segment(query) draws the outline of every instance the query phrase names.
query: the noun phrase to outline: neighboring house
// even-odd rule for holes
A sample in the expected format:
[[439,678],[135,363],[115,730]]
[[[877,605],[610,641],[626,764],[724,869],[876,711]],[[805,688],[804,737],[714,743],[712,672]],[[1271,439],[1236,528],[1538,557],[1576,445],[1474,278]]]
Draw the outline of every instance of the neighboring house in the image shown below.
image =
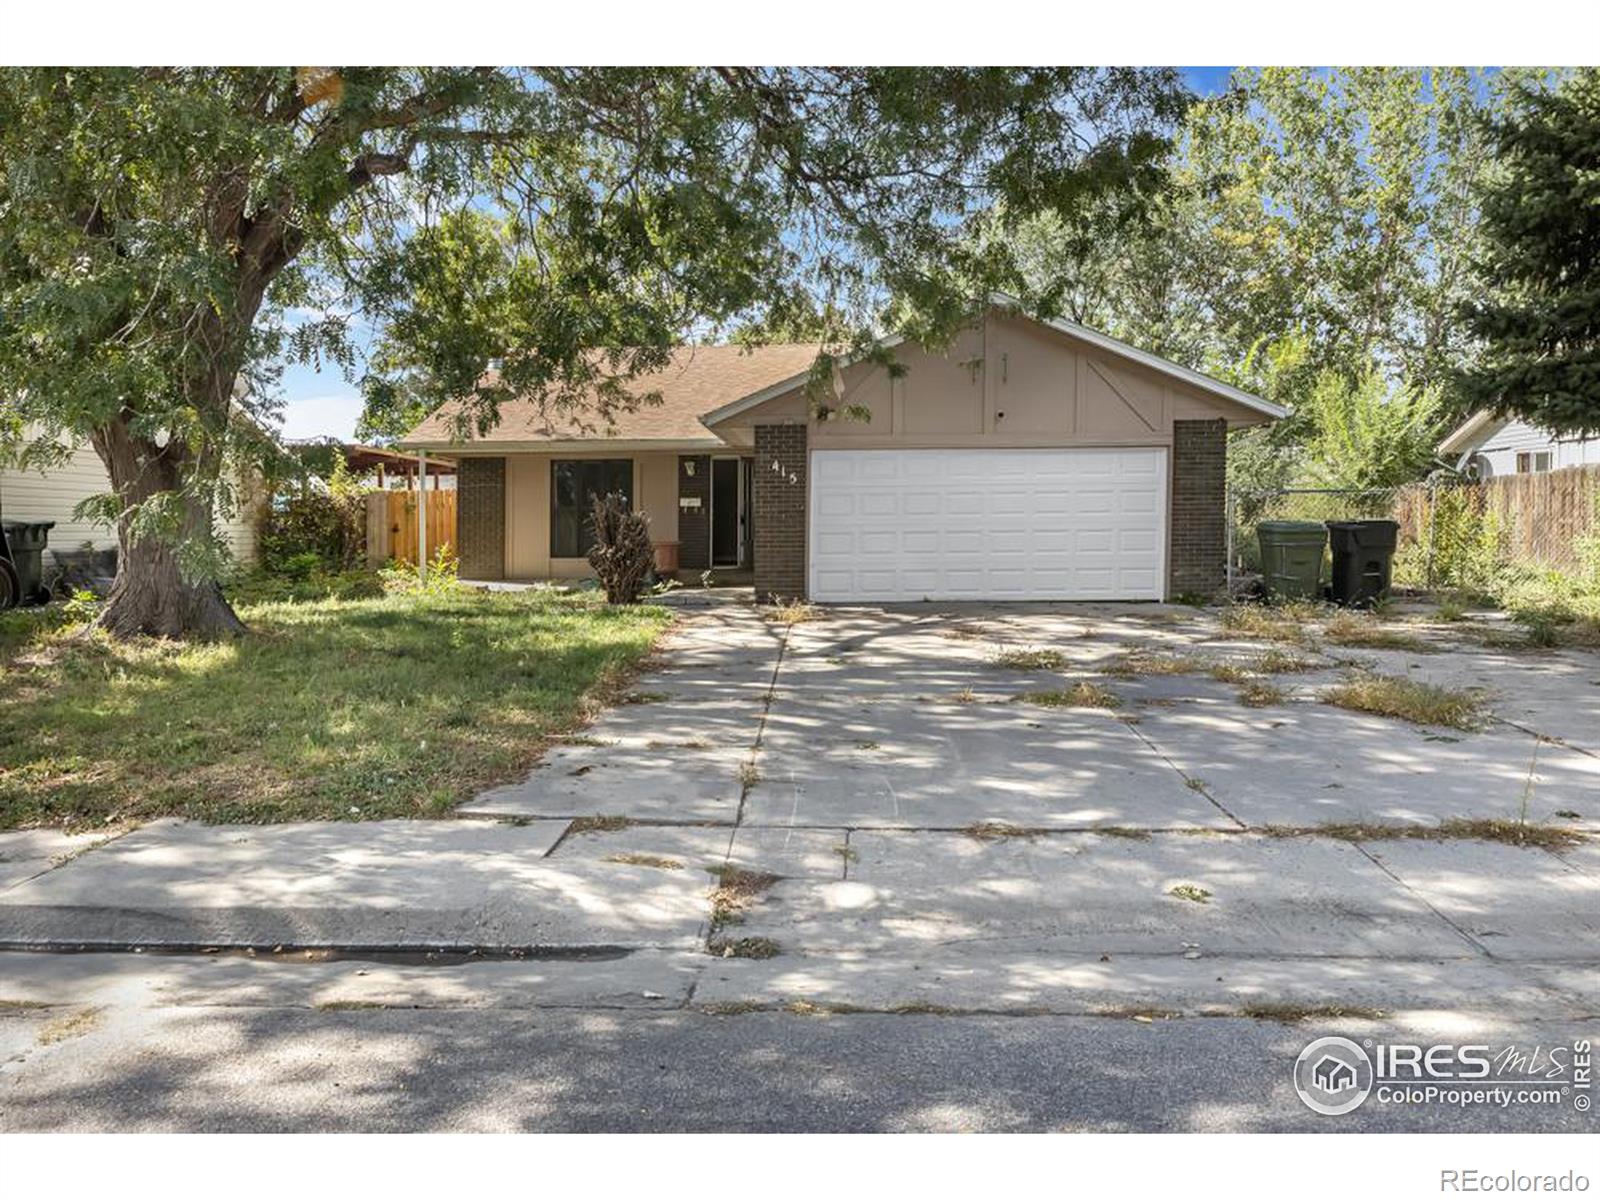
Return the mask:
[[[589,505],[594,494],[620,490],[649,517],[656,543],[676,544],[678,567],[690,578],[708,569],[748,572],[759,595],[841,602],[940,599],[1154,599],[1219,590],[1224,585],[1226,431],[1281,417],[1283,411],[1254,396],[1071,323],[1033,321],[997,306],[941,353],[891,342],[901,372],[865,361],[843,366],[823,407],[805,394],[816,345],[684,347],[666,369],[631,384],[635,393],[660,392],[661,403],[620,414],[605,431],[542,413],[536,402],[507,403],[494,430],[462,443],[451,442],[448,404],[402,439],[401,449],[448,453],[458,464],[458,536],[462,578],[530,580],[588,575]],[[869,420],[840,415],[845,406],[866,409]]]
[[1477,412],[1439,444],[1439,454],[1460,471],[1478,480],[1503,475],[1537,473],[1569,467],[1600,464],[1600,438],[1562,437],[1516,419],[1497,417],[1485,410]]
[[[0,467],[0,512],[7,520],[52,521],[56,524],[48,534],[50,548],[63,550],[104,549],[118,546],[114,527],[74,519],[73,510],[82,500],[111,491],[108,473],[95,450],[86,444],[75,448],[65,462],[49,468],[24,470],[12,467]],[[243,506],[246,510],[218,522],[218,528],[234,557],[242,563],[254,563],[256,557],[260,502]]]

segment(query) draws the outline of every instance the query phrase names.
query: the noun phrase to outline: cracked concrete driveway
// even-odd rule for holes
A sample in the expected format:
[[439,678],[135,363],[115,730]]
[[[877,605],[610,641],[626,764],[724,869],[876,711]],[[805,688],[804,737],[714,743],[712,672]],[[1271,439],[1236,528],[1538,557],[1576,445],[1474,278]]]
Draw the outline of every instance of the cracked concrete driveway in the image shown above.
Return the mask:
[[[1098,1034],[1060,1021],[1156,1022],[1206,1016],[1178,1038],[1213,1062],[1244,1045],[1241,1022],[1275,1027],[1260,1076],[1281,1081],[1305,1039],[1334,1029],[1359,1036],[1471,1029],[1480,1040],[1564,1038],[1594,1022],[1600,977],[1600,652],[1507,652],[1445,629],[1419,629],[1406,649],[1343,648],[1318,631],[1288,647],[1238,636],[1213,612],[1157,605],[955,605],[830,609],[791,627],[734,602],[690,611],[624,702],[551,751],[528,777],[463,805],[462,820],[231,829],[160,822],[99,845],[40,835],[0,835],[0,936],[17,1016],[134,993],[172,1016],[203,1006],[247,1029],[260,1008],[642,1010],[674,1047],[702,1036],[696,1021],[741,1019],[753,1055],[773,1036],[824,1055],[830,1039],[762,1021],[947,1019],[953,1046],[984,1039],[995,1017],[1036,1017],[1039,1038],[1070,1028],[1078,1070],[1103,1069]],[[1328,705],[1322,692],[1357,671],[1486,690],[1493,717],[1474,730],[1432,728]],[[205,950],[221,944],[263,953],[253,960],[22,953],[71,948]],[[1136,1101],[1122,1128],[1163,1128],[1164,1086]],[[1282,1111],[1257,1107],[1226,1128],[1283,1128]],[[594,1127],[680,1127],[666,1108],[659,1119],[596,1117]],[[45,1110],[64,1103],[45,1081],[21,1089]],[[1517,1128],[1591,1128],[1531,1112]],[[1397,1128],[1444,1128],[1428,1116],[1389,1117]],[[297,966],[273,948],[331,950]],[[955,1055],[948,1084],[959,1095],[963,1060]],[[1519,821],[1540,837],[1508,842]],[[83,1071],[117,1073],[98,1058]]]
[[[1405,651],[1344,648],[1316,638],[1284,648],[1227,632],[1216,613],[1159,605],[948,605],[827,609],[793,627],[765,621],[756,610],[731,605],[687,622],[630,704],[600,718],[579,745],[558,750],[524,782],[481,797],[466,812],[531,819],[625,818],[638,845],[668,844],[662,823],[705,822],[728,828],[728,851],[745,867],[779,877],[739,914],[736,936],[775,958],[718,958],[698,987],[699,1003],[737,1008],[798,1000],[879,1009],[915,1004],[987,1011],[1238,1010],[1265,1003],[1487,1008],[1503,1002],[1556,1017],[1583,1011],[1600,962],[1600,882],[1589,868],[1585,833],[1600,827],[1600,655],[1578,651],[1516,655],[1430,630]],[[1492,683],[1493,720],[1477,731],[1425,727],[1323,704],[1322,691],[1357,670],[1458,687]],[[1569,834],[1573,845],[1517,846],[1466,836],[1521,820]],[[1252,708],[1239,695],[1245,679],[1271,682],[1275,702]],[[1103,690],[1100,708],[1075,703],[1079,683]]]

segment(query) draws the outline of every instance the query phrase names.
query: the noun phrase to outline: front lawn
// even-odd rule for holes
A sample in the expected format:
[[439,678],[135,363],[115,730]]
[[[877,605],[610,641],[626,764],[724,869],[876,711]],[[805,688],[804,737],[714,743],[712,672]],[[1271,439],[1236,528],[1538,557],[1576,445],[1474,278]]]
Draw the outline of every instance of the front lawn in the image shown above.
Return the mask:
[[17,623],[0,642],[0,828],[39,825],[97,826],[122,820],[177,815],[221,823],[441,815],[484,786],[511,779],[538,758],[544,740],[581,722],[586,706],[637,667],[670,617],[659,607],[610,608],[591,597],[536,593],[492,594],[463,591],[446,595],[245,604],[239,610],[252,635],[237,642],[189,646],[155,642],[120,644],[39,622],[29,638]]

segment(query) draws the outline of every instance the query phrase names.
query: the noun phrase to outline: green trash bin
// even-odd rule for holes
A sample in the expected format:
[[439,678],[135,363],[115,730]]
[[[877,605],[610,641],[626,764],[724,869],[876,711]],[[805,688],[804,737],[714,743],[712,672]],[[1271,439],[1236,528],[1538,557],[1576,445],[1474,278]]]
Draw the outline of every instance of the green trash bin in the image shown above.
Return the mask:
[[1321,571],[1328,530],[1319,522],[1297,521],[1263,521],[1258,527],[1263,577],[1268,592],[1275,597],[1292,599],[1321,598]]
[[14,567],[20,584],[20,603],[44,601],[42,554],[47,544],[48,532],[54,525],[54,521],[32,522],[5,520],[3,524]]

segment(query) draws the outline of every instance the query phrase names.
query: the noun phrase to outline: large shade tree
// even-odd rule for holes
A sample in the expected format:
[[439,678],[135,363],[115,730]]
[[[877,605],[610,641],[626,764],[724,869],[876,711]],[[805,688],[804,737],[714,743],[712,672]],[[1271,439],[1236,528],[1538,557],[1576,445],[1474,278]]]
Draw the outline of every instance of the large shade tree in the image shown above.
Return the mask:
[[122,542],[118,576],[100,621],[115,634],[211,635],[242,630],[215,581],[221,565],[212,523],[260,438],[250,418],[271,407],[275,372],[297,358],[353,364],[352,318],[380,331],[367,389],[373,424],[395,423],[417,405],[461,395],[465,423],[490,424],[507,394],[532,394],[558,407],[598,394],[600,409],[641,401],[626,386],[684,334],[730,323],[780,328],[802,311],[845,315],[837,339],[862,338],[869,313],[890,311],[905,332],[936,338],[959,323],[993,263],[972,263],[967,225],[998,202],[1019,220],[1041,209],[1067,210],[1119,189],[1147,190],[1161,169],[1162,137],[1187,98],[1170,70],[1036,69],[283,69],[19,69],[0,74],[0,450],[39,462],[74,440],[94,445],[114,487],[102,508]]
[[1600,69],[1586,67],[1571,74],[1554,90],[1520,87],[1512,109],[1492,125],[1498,167],[1481,190],[1484,250],[1480,265],[1481,295],[1463,306],[1467,326],[1486,344],[1481,362],[1461,377],[1464,404],[1518,415],[1551,431],[1600,433]]
[[1359,381],[1375,365],[1393,381],[1437,384],[1470,361],[1474,348],[1456,309],[1478,287],[1471,274],[1478,222],[1476,188],[1493,158],[1484,116],[1499,109],[1519,84],[1537,87],[1545,73],[1520,70],[1489,75],[1464,68],[1241,68],[1225,92],[1192,105],[1175,134],[1168,185],[1145,206],[1131,207],[1115,195],[1066,213],[1044,213],[1020,223],[1013,239],[1022,288],[1042,304],[1200,367],[1225,372],[1266,361],[1259,348],[1297,338],[1305,343],[1298,386],[1308,391],[1317,372],[1331,368]]

